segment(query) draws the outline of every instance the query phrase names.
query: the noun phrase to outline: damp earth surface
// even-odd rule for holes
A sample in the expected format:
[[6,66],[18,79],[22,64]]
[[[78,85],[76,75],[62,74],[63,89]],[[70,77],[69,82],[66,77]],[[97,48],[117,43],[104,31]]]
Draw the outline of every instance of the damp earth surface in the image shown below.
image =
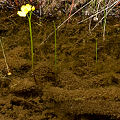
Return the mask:
[[[0,10],[0,38],[2,42],[2,47],[0,48],[0,120],[120,120],[120,22],[120,18],[109,16],[107,19],[105,40],[103,40],[103,29],[101,24],[92,31],[89,31],[89,21],[79,24],[78,23],[82,18],[78,15],[73,17],[66,23],[57,30],[56,39],[56,54],[56,66],[55,63],[55,39],[53,19],[57,27],[68,17],[65,15],[54,17],[41,19],[36,17],[34,14],[32,17],[32,29],[34,45],[34,70],[31,69],[31,60],[30,43],[29,26],[27,17],[25,18],[20,18],[15,12],[17,11],[6,11]],[[8,64],[11,75],[6,74],[8,73],[6,63]],[[92,29],[97,22],[92,21],[91,27]],[[96,59],[96,41],[97,43],[97,62]],[[6,57],[4,59],[3,50]]]

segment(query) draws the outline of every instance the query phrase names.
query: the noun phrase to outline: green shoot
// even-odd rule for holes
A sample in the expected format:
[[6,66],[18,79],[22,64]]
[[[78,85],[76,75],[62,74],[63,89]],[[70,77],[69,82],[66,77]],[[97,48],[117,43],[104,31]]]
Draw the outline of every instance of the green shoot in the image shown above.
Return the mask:
[[31,54],[32,66],[32,71],[33,69],[33,63],[34,59],[33,46],[32,33],[31,22],[31,18],[32,12],[30,12],[30,16],[28,16],[29,24],[30,37],[31,41]]
[[55,67],[56,69],[57,59],[57,52],[56,47],[57,49],[56,44],[56,26],[54,21],[53,20],[54,25],[55,35]]
[[98,42],[96,38],[96,65],[98,61],[98,50],[97,52],[98,46]]

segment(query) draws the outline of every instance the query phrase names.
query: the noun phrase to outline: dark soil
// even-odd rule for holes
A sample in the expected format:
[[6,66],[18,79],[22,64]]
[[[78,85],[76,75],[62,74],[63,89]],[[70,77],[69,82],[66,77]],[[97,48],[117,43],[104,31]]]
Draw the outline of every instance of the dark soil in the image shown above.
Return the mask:
[[[85,22],[84,24],[78,24],[76,23],[82,19],[78,16],[72,18],[68,23],[63,25],[57,32],[57,66],[54,65],[54,33],[49,37],[45,43],[41,44],[47,37],[50,33],[54,31],[53,19],[57,26],[65,20],[66,16],[61,16],[56,19],[54,18],[45,19],[41,21],[33,15],[32,18],[32,26],[34,46],[34,71],[31,70],[31,59],[30,46],[29,27],[27,18],[21,18],[14,13],[17,11],[11,12],[0,10],[0,34],[5,53],[10,70],[12,74],[11,76],[7,75],[7,71],[2,49],[0,47],[0,120],[120,120],[120,23],[119,18],[108,17],[106,29],[106,39],[103,43],[102,32],[102,25],[100,25],[90,34],[88,31],[89,22]],[[96,63],[95,55],[96,43],[96,39],[98,42],[98,62]],[[96,23],[92,21],[92,28]]]

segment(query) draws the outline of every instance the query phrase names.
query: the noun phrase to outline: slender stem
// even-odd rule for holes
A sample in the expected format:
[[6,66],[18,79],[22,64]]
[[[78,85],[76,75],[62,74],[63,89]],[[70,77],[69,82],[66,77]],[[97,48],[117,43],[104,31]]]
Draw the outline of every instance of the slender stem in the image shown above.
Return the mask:
[[31,53],[32,65],[32,71],[33,69],[33,59],[34,61],[33,52],[33,46],[32,33],[31,22],[31,18],[32,12],[30,12],[30,16],[28,16],[29,24],[30,37],[31,41]]
[[104,17],[103,30],[103,43],[105,40],[105,33],[106,21],[106,16],[107,18],[106,14],[107,16],[107,10],[105,10],[105,0],[103,1],[104,3]]
[[[72,3],[69,15],[70,18],[71,14],[71,13],[74,6],[74,0],[72,0]],[[69,20],[68,21],[69,23]]]
[[8,65],[7,62],[6,56],[4,50],[2,43],[2,40],[0,39],[1,46],[4,58],[7,70],[9,76],[10,74],[11,76],[11,73]]
[[55,35],[55,68],[56,66],[57,57],[56,44],[56,26],[54,21],[53,20],[54,25]]
[[97,46],[98,48],[97,38],[96,40],[96,62],[97,64],[98,57],[98,53],[97,48],[98,50]]

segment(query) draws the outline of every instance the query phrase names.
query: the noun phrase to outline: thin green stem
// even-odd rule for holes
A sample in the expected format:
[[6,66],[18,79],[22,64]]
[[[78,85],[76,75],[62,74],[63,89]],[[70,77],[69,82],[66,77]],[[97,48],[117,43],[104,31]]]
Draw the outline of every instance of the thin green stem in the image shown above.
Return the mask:
[[30,16],[28,16],[29,24],[30,37],[31,41],[31,54],[32,66],[32,71],[33,69],[33,63],[34,59],[33,54],[34,56],[33,51],[33,46],[32,33],[31,22],[31,18],[32,12],[30,12]]
[[54,25],[55,35],[55,66],[56,68],[57,60],[57,52],[56,47],[57,49],[56,44],[56,26],[54,21],[53,20]]
[[96,64],[98,60],[98,50],[97,52],[98,47],[97,38],[96,41]]

